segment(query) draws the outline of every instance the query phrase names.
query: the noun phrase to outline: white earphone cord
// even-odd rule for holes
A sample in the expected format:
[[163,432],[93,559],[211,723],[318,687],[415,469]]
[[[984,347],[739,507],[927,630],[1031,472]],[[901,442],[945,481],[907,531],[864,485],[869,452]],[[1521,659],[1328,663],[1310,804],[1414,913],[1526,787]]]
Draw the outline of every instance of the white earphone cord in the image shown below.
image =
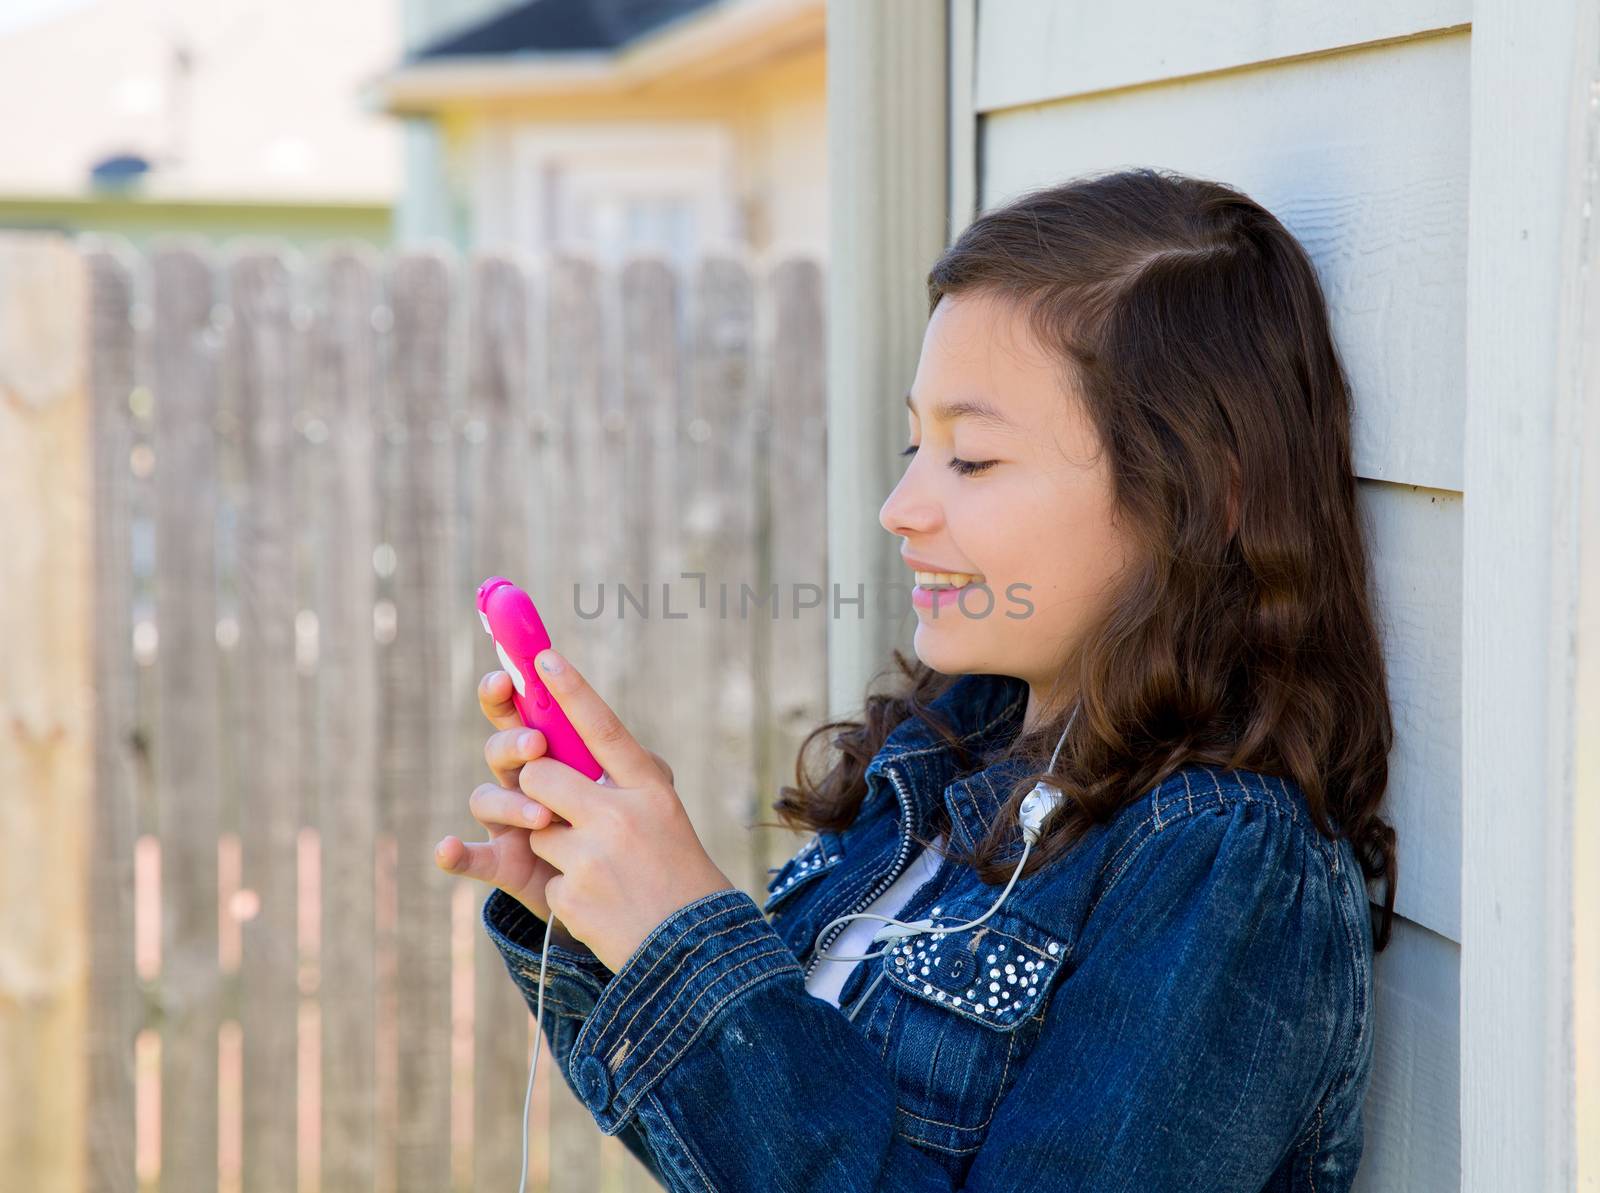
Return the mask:
[[[930,931],[942,933],[968,930],[982,923],[1000,907],[1016,883],[1043,820],[1062,799],[1061,791],[1042,780],[1025,799],[1020,810],[1024,837],[1023,855],[1001,895],[984,915],[964,925],[940,928],[926,919],[910,923],[874,913],[862,913],[836,918],[819,930],[817,939],[836,924],[862,918],[883,919],[889,926],[874,934],[873,941],[892,941]],[[542,1013],[546,972],[551,934],[556,920],[552,912],[548,918],[541,958],[533,1051],[522,1116],[523,1153],[518,1193],[525,1193],[528,1157],[529,1110],[542,1037]],[[1053,771],[1078,710],[1076,703],[1052,755],[1048,770]],[[847,1017],[851,1021],[884,976],[881,969],[867,990],[856,1001]],[[820,956],[825,961],[858,961],[875,959],[890,950],[884,949],[874,953],[859,955]]]
[[[862,918],[883,920],[888,926],[874,934],[873,942],[898,940],[927,932],[945,933],[965,931],[980,925],[1002,906],[1018,879],[1044,819],[1060,802],[1063,793],[1042,779],[1023,801],[1019,810],[1024,840],[1023,853],[1006,886],[992,906],[981,917],[961,925],[941,927],[928,918],[909,923],[896,918],[868,912],[839,917],[831,921],[818,932],[817,941],[834,925]],[[1053,772],[1061,750],[1076,718],[1079,705],[1075,704],[1052,755],[1048,770]],[[884,970],[880,969],[870,985],[855,1001],[847,1017],[852,1021],[883,978]],[[831,955],[819,953],[821,960],[857,962],[879,958],[890,950],[886,948],[872,953],[857,955]]]
[[[523,1151],[518,1193],[525,1193],[528,1163],[529,1112],[531,1105],[531,1098],[542,1039],[542,1013],[547,965],[551,934],[557,919],[552,911],[549,915],[541,953],[541,962],[539,978],[539,993],[536,1005],[535,1034],[530,1070],[522,1115],[522,1135]],[[603,770],[598,783],[612,785],[609,774]]]
[[530,1071],[522,1116],[522,1135],[523,1151],[518,1193],[525,1193],[528,1162],[529,1111],[531,1104],[531,1096],[542,1037],[542,1013],[546,968],[551,932],[555,923],[555,917],[552,912],[548,921],[542,950],[539,983],[539,996],[537,1000],[535,1034]]

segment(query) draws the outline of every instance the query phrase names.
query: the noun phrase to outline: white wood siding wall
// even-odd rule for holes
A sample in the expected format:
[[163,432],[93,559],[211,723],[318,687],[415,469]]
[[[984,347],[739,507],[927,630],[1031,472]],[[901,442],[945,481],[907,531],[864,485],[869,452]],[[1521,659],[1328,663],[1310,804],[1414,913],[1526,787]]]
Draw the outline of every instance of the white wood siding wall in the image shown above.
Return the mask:
[[[1377,963],[1377,1053],[1360,1190],[1600,1190],[1600,351],[1600,4],[1595,0],[1239,0],[1203,6],[1148,0],[1109,6],[1078,0],[829,0],[830,214],[834,260],[829,299],[829,572],[842,589],[899,574],[893,537],[881,535],[873,515],[898,476],[899,408],[886,398],[910,381],[926,317],[921,284],[929,264],[975,213],[1029,187],[1126,164],[1162,165],[1235,183],[1276,211],[1308,247],[1322,276],[1356,392],[1355,448],[1397,726],[1389,813],[1401,837],[1397,934]],[[858,712],[862,681],[910,636],[904,624],[845,617],[829,621],[830,713]]]
[[1044,0],[958,0],[952,10],[952,230],[1020,190],[1126,164],[1163,166],[1237,185],[1277,214],[1307,247],[1319,269],[1356,396],[1354,456],[1372,548],[1397,735],[1388,812],[1400,838],[1396,931],[1390,948],[1377,957],[1377,1055],[1366,1115],[1367,1143],[1357,1188],[1430,1193],[1460,1188],[1459,1018],[1461,914],[1461,660],[1471,5],[1464,0],[1361,0],[1334,7],[1308,0],[1254,0],[1198,7],[1162,0],[1107,6]]

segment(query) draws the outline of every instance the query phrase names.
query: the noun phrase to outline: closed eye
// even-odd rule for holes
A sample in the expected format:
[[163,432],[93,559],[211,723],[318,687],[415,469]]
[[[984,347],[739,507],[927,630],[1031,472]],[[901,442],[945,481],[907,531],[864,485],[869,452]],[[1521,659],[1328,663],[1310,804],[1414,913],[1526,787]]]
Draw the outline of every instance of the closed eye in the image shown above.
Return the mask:
[[[949,463],[951,468],[959,474],[969,476],[976,475],[984,472],[1000,462],[996,460],[978,461],[969,461],[956,457],[952,457]],[[920,445],[912,444],[906,446],[900,454],[904,456],[911,456],[918,450]]]

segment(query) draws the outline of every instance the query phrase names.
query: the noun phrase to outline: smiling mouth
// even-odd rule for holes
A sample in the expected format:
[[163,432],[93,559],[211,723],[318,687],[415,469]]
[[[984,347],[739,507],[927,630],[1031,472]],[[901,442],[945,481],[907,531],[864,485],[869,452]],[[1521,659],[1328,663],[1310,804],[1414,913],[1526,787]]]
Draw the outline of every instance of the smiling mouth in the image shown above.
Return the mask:
[[981,583],[985,577],[979,574],[914,571],[917,585],[926,590],[953,590],[962,588],[976,582]]

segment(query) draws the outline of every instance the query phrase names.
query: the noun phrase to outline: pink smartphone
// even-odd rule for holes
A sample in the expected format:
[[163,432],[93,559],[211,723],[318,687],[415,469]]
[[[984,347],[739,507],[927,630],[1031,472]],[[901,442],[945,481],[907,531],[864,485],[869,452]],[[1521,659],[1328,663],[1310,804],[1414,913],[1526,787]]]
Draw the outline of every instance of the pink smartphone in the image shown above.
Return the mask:
[[537,654],[553,645],[531,597],[507,578],[492,575],[477,590],[477,607],[484,627],[492,639],[500,661],[514,682],[513,702],[525,726],[540,730],[547,739],[547,756],[563,762],[593,780],[600,780],[603,769],[540,679],[533,662]]

